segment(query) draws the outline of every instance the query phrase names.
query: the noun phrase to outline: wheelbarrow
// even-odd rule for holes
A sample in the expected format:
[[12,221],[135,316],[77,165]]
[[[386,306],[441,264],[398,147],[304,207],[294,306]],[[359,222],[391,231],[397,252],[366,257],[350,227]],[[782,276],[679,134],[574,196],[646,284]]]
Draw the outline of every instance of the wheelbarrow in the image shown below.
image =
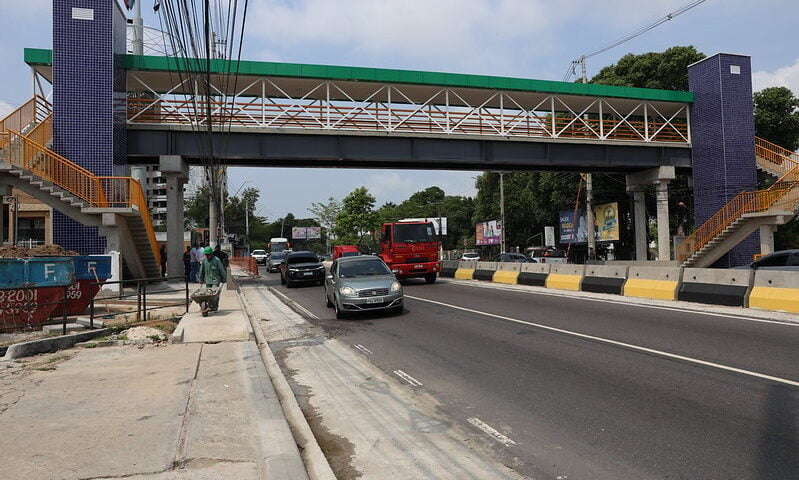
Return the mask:
[[221,284],[220,286],[215,288],[209,287],[202,287],[192,293],[190,298],[200,306],[202,316],[207,317],[211,309],[210,305],[213,301],[217,306],[222,288]]

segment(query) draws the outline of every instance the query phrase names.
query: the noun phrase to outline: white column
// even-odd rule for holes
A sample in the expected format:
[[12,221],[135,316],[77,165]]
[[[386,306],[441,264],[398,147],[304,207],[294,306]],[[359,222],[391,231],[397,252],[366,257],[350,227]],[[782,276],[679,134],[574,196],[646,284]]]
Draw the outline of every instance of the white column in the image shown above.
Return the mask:
[[167,180],[167,242],[166,246],[167,256],[167,277],[182,277],[184,273],[183,255],[184,249],[184,224],[185,208],[183,187],[188,178],[188,166],[180,156],[160,156],[159,169]]
[[669,214],[668,197],[668,184],[669,180],[659,180],[656,184],[657,230],[658,228],[658,260],[663,261],[671,261]]
[[776,225],[762,225],[759,230],[760,236],[760,253],[764,255],[774,252],[775,249],[774,244],[774,234],[776,230]]
[[642,187],[637,186],[632,189],[634,208],[634,221],[635,241],[636,261],[648,261],[647,224],[645,202],[645,193]]

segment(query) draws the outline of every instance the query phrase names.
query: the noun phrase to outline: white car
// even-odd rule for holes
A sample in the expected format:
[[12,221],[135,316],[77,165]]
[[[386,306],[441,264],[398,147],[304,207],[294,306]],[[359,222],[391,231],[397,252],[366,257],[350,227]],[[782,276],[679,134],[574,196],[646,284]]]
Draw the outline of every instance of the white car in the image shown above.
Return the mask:
[[251,254],[251,258],[252,257],[256,260],[257,264],[261,264],[266,265],[268,256],[265,250],[253,250]]
[[476,261],[480,260],[480,257],[478,253],[470,252],[468,252],[463,254],[460,260],[463,261]]

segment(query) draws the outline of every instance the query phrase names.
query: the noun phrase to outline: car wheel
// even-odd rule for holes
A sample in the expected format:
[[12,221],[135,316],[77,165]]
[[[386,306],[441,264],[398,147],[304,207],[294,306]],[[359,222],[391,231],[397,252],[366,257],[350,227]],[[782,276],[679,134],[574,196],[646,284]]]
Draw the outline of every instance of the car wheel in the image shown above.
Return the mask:
[[334,299],[333,306],[335,313],[337,319],[343,319],[347,316],[346,315],[340,308],[338,304],[338,301]]
[[331,302],[326,288],[325,288],[324,292],[325,296],[325,300],[327,308],[331,308],[333,307],[333,303]]
[[424,276],[425,282],[428,284],[433,284],[436,280],[437,277],[435,273],[431,274],[428,274]]

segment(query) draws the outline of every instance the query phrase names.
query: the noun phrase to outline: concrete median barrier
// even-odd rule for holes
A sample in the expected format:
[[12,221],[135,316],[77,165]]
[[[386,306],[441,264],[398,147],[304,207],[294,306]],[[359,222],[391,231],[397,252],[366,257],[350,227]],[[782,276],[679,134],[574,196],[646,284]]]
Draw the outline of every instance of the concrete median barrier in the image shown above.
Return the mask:
[[454,274],[454,278],[464,280],[472,280],[478,262],[474,261],[460,261],[457,269]]
[[546,287],[556,289],[576,291],[580,291],[580,286],[584,276],[585,269],[585,265],[569,264],[553,264],[546,280]]
[[753,308],[799,313],[799,272],[795,271],[761,270],[756,270],[754,277],[754,284],[748,299],[749,306]]
[[750,270],[733,269],[687,268],[683,272],[682,279],[678,291],[677,300],[719,305],[744,307],[746,295],[749,288]]
[[636,267],[634,266],[629,268],[628,278],[623,287],[623,295],[642,298],[647,298],[669,300],[676,300],[678,286],[680,279],[680,269],[675,267]]
[[501,262],[497,264],[497,269],[493,277],[493,282],[505,284],[517,284],[518,277],[521,269],[522,263],[506,262]]
[[442,268],[440,274],[441,277],[454,278],[456,270],[457,272],[459,262],[456,260],[443,260],[442,263]]
[[546,286],[546,281],[551,269],[551,264],[539,263],[525,263],[521,265],[519,276],[517,279],[517,284],[532,286],[538,286],[542,287]]
[[495,273],[497,269],[497,262],[477,262],[476,268],[473,274],[473,279],[477,280],[492,281]]
[[585,273],[580,290],[590,292],[622,295],[623,287],[628,275],[629,267],[625,266],[601,265],[586,265],[585,269]]

